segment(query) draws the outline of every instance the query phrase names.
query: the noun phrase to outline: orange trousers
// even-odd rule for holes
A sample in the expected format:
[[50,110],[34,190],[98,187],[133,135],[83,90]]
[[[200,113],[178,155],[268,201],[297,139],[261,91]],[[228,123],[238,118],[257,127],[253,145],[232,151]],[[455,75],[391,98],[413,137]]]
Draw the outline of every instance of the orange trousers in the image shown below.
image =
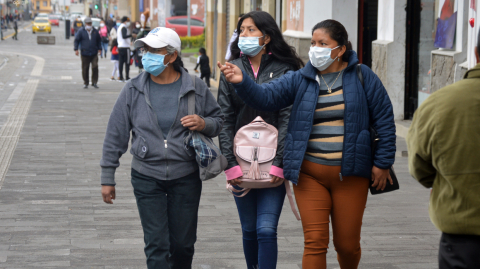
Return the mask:
[[368,195],[369,179],[355,176],[340,178],[340,166],[327,166],[314,163],[305,160],[301,167],[298,185],[294,186],[295,197],[301,215],[305,244],[302,265],[302,269],[326,269],[326,255],[329,242],[329,220],[331,216],[333,234],[333,242],[341,269],[357,269],[361,256],[360,238],[362,221]]

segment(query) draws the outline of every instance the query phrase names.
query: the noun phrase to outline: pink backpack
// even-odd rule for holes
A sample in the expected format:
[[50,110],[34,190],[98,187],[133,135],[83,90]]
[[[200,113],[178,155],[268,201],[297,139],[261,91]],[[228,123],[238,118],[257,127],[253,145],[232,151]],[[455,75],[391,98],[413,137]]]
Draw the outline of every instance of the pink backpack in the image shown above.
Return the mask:
[[[238,163],[244,175],[239,179],[243,182],[238,185],[241,189],[237,190],[227,182],[227,189],[238,197],[243,197],[252,189],[269,188],[276,187],[282,184],[285,184],[287,195],[293,212],[299,221],[300,217],[295,207],[291,190],[288,180],[281,181],[274,184],[270,183],[272,177],[269,173],[276,154],[278,142],[278,130],[273,126],[266,123],[259,115],[255,120],[239,129],[236,134],[234,140],[234,153]],[[240,196],[235,193],[244,192]]]

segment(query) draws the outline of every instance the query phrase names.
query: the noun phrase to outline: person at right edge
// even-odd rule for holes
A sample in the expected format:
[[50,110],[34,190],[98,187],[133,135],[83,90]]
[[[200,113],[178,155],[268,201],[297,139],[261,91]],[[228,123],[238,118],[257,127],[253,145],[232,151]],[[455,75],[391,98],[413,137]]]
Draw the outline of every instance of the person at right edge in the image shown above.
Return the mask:
[[[442,233],[439,249],[439,269],[467,269],[480,268],[480,168],[479,164],[480,154],[480,63],[465,74],[464,79],[438,90],[426,99],[416,111],[407,136],[407,141],[410,173],[421,184],[427,188],[432,188],[430,197],[429,210],[431,221]],[[480,62],[480,34],[475,51],[477,62]]]
[[[363,88],[357,72],[358,59],[348,39],[348,33],[342,24],[334,20],[324,20],[313,27],[309,56],[310,60],[303,69],[288,73],[269,83],[258,85],[247,74],[235,65],[227,62],[225,67],[218,63],[227,80],[233,85],[237,93],[248,105],[261,110],[275,111],[293,105],[284,149],[283,170],[285,178],[293,182],[295,196],[302,220],[305,242],[302,269],[326,269],[326,256],[329,240],[329,217],[331,217],[334,244],[340,269],[357,269],[361,256],[360,238],[362,222],[370,184],[379,190],[383,190],[388,183],[393,184],[388,171],[395,161],[396,144],[395,125],[392,105],[386,90],[377,76],[366,65],[361,65],[364,82]],[[379,139],[372,161],[371,143],[369,128],[371,124],[377,130]]]
[[[258,84],[262,84],[282,76],[288,71],[301,69],[303,63],[296,53],[294,48],[289,46],[284,39],[274,19],[269,13],[261,11],[252,11],[241,18],[237,25],[237,31],[239,35],[232,44],[231,62],[239,67]],[[277,228],[286,193],[286,185],[282,184],[275,188],[253,189],[243,197],[234,197],[239,215],[242,229],[244,254],[248,268],[276,269],[278,255],[277,234]],[[278,139],[277,152],[270,173],[273,183],[283,180],[283,150],[290,114],[290,106],[273,112],[260,111],[247,105],[239,98],[231,84],[221,75],[217,100],[225,116],[224,126],[219,136],[220,147],[223,155],[228,159],[228,165],[225,171],[228,182],[233,185],[240,184],[243,174],[234,154],[234,137],[238,130],[251,122],[258,116],[278,129]]]

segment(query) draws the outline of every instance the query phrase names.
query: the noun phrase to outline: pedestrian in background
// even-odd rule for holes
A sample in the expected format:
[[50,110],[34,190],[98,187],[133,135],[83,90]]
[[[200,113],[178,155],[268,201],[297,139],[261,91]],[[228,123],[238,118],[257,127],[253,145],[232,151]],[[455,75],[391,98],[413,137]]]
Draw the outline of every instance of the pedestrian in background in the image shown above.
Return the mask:
[[84,89],[87,89],[89,84],[89,69],[91,63],[92,69],[92,85],[94,88],[98,88],[97,81],[98,83],[98,55],[102,53],[101,39],[99,34],[97,30],[92,26],[92,20],[90,17],[86,17],[84,21],[85,22],[85,26],[79,30],[75,36],[74,43],[74,48],[76,56],[80,55],[79,54],[78,48],[80,44],[81,50],[82,72],[84,83]]
[[[106,132],[101,163],[102,170],[101,179],[103,201],[111,204],[115,197],[115,171],[119,164],[119,159],[129,148],[130,133],[132,134],[131,145],[132,160],[131,180],[144,234],[146,262],[149,269],[181,269],[192,268],[192,263],[197,232],[198,212],[202,186],[193,148],[185,149],[184,140],[191,130],[200,132],[207,137],[216,137],[221,130],[223,123],[223,115],[214,97],[203,82],[197,77],[195,83],[180,63],[181,41],[177,33],[171,29],[158,27],[151,31],[147,37],[136,41],[135,46],[144,48],[146,52],[143,59],[146,71],[129,81],[123,88],[112,111]],[[188,93],[195,91],[195,115],[188,115]]]
[[200,66],[200,70],[201,74],[200,77],[202,80],[205,79],[205,82],[208,88],[210,88],[210,83],[211,69],[209,63],[209,58],[206,54],[206,52],[205,48],[200,48],[199,51],[199,56],[197,60],[197,66],[193,69],[197,72],[198,67]]
[[[107,58],[107,54],[109,43],[108,33],[108,29],[103,20],[100,23],[99,33],[101,38],[101,42],[102,50],[101,58],[105,57],[106,58]],[[103,55],[104,53],[104,57]]]
[[[438,90],[426,99],[416,111],[407,138],[409,168],[411,175],[426,188],[432,188],[430,197],[429,210],[431,221],[442,233],[439,249],[439,269],[468,269],[480,267],[480,170],[479,162],[480,154],[480,64],[477,65],[465,74],[464,79]],[[479,33],[475,54],[479,64],[480,62],[480,37]]]
[[[281,77],[290,70],[298,70],[303,66],[303,62],[297,55],[294,48],[289,46],[283,38],[282,34],[274,19],[269,13],[261,11],[254,11],[242,16],[237,25],[237,32],[241,35],[231,44],[232,53],[230,61],[237,66],[247,75],[259,84],[263,84],[275,78]],[[243,197],[234,197],[241,223],[244,255],[246,260],[247,268],[253,268],[272,269],[276,268],[278,255],[277,228],[286,193],[286,186],[282,184],[274,188],[252,189]],[[222,153],[228,160],[228,165],[225,172],[228,183],[235,186],[241,183],[243,172],[238,163],[234,151],[234,138],[238,130],[244,126],[249,124],[259,116],[267,123],[278,129],[277,150],[269,173],[272,177],[271,184],[284,181],[283,167],[284,145],[290,114],[291,106],[277,111],[268,112],[255,109],[244,103],[236,93],[232,85],[225,80],[225,76],[221,74],[217,100],[225,116],[225,124],[219,136],[220,146]],[[258,70],[261,64],[263,70]]]
[[[237,93],[247,105],[260,110],[275,111],[289,106],[293,104],[287,137],[285,141],[284,168],[285,178],[293,182],[296,201],[301,215],[305,241],[305,245],[302,265],[302,269],[325,269],[327,264],[326,257],[329,241],[329,223],[331,218],[334,245],[341,269],[357,269],[361,257],[360,234],[370,184],[380,190],[384,189],[388,181],[393,184],[389,171],[395,160],[396,144],[395,125],[392,105],[388,95],[378,76],[364,64],[360,66],[364,82],[363,87],[357,72],[358,58],[348,39],[348,33],[342,24],[334,20],[324,20],[313,27],[309,55],[310,61],[300,70],[288,73],[272,82],[258,85],[238,67],[230,63],[225,66],[219,65],[228,82],[232,83]],[[370,125],[377,130],[379,139],[373,158],[371,150]]]
[[[130,79],[129,75],[130,61],[130,49],[131,39],[132,35],[128,33],[128,29],[130,26],[130,19],[125,16],[121,19],[121,23],[117,31],[117,37],[119,56],[119,64],[120,82],[124,82]],[[125,78],[123,75],[123,69],[125,66]]]
[[15,32],[13,36],[11,37],[15,40],[18,40],[18,26],[16,18],[13,22],[13,28]]
[[109,32],[109,42],[111,47],[112,40],[117,39],[117,32],[118,28],[121,24],[121,21],[118,17],[114,25]]
[[113,68],[112,72],[111,81],[114,81],[115,79],[119,80],[119,70],[118,72],[119,63],[118,46],[117,48],[118,44],[116,39],[115,38],[112,42],[111,53],[111,61],[113,64]]

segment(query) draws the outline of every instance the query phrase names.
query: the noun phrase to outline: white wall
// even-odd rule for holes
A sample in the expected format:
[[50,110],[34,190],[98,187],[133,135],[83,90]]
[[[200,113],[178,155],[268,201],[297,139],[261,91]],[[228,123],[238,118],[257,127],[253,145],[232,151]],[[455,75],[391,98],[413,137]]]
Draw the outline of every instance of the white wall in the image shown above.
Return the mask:
[[395,0],[378,0],[378,29],[377,38],[378,40],[393,41],[394,39],[394,20],[393,20],[395,13]]
[[316,24],[327,19],[334,19],[342,23],[345,27],[347,31],[354,50],[357,48],[358,30],[358,2],[352,3],[352,0],[305,0],[304,13],[304,33],[311,35],[311,31]]
[[349,40],[352,44],[353,50],[357,51],[358,29],[358,1],[344,0],[335,0],[333,3],[332,18],[342,23],[345,27],[349,36]]
[[332,0],[304,0],[305,4],[304,9],[304,32],[310,34],[312,29],[317,23],[327,19],[332,19]]

